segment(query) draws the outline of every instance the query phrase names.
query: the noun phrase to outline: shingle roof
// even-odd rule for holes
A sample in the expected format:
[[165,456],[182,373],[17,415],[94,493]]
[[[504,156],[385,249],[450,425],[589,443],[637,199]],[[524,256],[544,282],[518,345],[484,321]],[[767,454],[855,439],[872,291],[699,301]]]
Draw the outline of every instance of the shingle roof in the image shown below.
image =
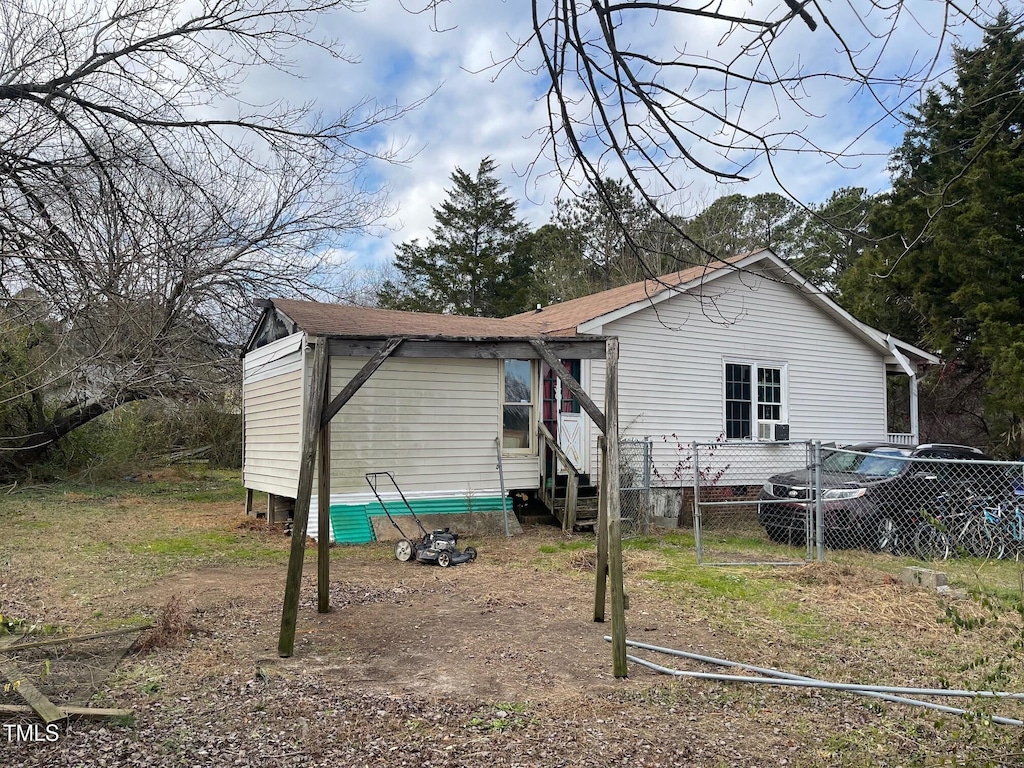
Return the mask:
[[696,281],[748,255],[742,254],[724,260],[679,271],[659,277],[611,289],[573,300],[499,319],[399,311],[286,299],[273,299],[272,303],[308,334],[319,336],[361,337],[384,337],[389,336],[513,338],[574,336],[579,325],[608,313],[654,297],[671,288]]
[[272,303],[307,333],[314,336],[375,337],[397,336],[519,338],[537,335],[535,327],[507,319],[487,318],[409,312],[286,299],[273,299]]
[[574,332],[579,325],[608,313],[652,298],[672,288],[698,280],[750,254],[741,254],[727,259],[689,268],[651,279],[618,287],[576,299],[548,306],[539,311],[535,310],[511,316],[508,321],[529,323],[537,333],[561,334]]

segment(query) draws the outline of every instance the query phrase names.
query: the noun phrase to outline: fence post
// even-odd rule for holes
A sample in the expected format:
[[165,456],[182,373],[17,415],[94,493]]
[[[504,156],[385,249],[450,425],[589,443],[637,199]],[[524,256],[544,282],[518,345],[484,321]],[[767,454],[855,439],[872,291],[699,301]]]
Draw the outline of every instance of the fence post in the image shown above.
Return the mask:
[[824,533],[822,487],[822,460],[821,441],[817,440],[813,442],[814,462],[814,530],[815,552],[816,559],[819,563],[824,561]]
[[698,444],[695,440],[691,445],[692,446],[693,466],[693,509],[694,531],[696,555],[696,561],[698,565],[702,565],[703,559],[701,529],[700,500],[700,477],[698,448]]
[[650,533],[653,529],[652,491],[651,493],[652,475],[653,448],[650,436],[645,436],[643,444],[644,450],[644,481],[643,479],[644,494],[645,533]]

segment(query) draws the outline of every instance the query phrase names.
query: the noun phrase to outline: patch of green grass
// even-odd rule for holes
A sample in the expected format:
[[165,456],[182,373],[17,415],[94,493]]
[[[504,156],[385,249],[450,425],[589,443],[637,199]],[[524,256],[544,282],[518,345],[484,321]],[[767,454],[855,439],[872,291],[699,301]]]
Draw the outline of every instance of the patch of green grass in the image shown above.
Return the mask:
[[565,552],[570,552],[593,548],[596,546],[595,541],[590,537],[575,539],[557,542],[552,544],[544,544],[539,546],[539,552],[546,554],[555,554]]
[[153,539],[144,543],[134,544],[128,548],[135,554],[150,554],[168,557],[179,557],[183,555],[197,556],[223,554],[239,541],[239,536],[217,531],[205,531],[203,532],[194,532],[190,535]]
[[268,546],[243,534],[214,531],[191,531],[186,534],[152,539],[130,545],[128,549],[133,555],[153,556],[172,561],[198,560],[208,562],[279,562],[287,560],[288,553],[287,549]]
[[90,484],[70,483],[0,495],[0,524],[4,531],[4,550],[0,558],[5,568],[44,571],[56,589],[84,604],[110,589],[137,588],[177,570],[223,564],[277,565],[288,561],[288,539],[260,528],[242,527],[244,495],[238,472],[205,471],[178,477],[166,470],[155,470],[152,475],[141,475],[137,482],[120,481]]
[[702,597],[710,599],[725,599],[743,601],[752,601],[764,599],[783,588],[776,582],[764,579],[755,573],[751,574],[735,569],[713,568],[676,562],[667,567],[649,571],[644,574],[645,578],[667,585],[682,585],[690,587]]
[[172,496],[176,499],[198,503],[211,503],[227,501],[243,501],[246,495],[238,471],[202,469],[195,470],[186,469],[141,471],[137,474],[119,479],[90,482],[68,482],[46,487],[27,489],[16,495],[26,501],[52,500],[61,497],[64,503],[81,505],[99,501],[129,497],[148,498],[160,498]]
[[832,638],[836,631],[830,622],[825,622],[819,612],[809,610],[799,603],[782,600],[775,600],[768,605],[767,614],[781,625],[785,626],[793,637],[804,641],[819,642]]
[[519,729],[534,723],[534,718],[528,715],[529,704],[524,702],[501,702],[493,705],[478,708],[469,721],[469,727],[478,730],[494,732],[504,732]]

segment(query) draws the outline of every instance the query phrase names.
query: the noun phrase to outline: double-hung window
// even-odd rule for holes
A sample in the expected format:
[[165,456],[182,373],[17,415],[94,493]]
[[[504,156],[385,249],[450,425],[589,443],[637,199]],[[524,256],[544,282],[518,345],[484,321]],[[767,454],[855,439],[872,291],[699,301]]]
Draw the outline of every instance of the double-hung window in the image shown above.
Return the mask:
[[724,395],[725,409],[725,435],[727,439],[749,439],[774,440],[774,425],[785,423],[787,416],[786,389],[786,365],[743,362],[726,362]]
[[507,452],[533,453],[535,440],[534,387],[534,363],[529,360],[508,359],[503,361],[502,398],[503,442],[503,450]]

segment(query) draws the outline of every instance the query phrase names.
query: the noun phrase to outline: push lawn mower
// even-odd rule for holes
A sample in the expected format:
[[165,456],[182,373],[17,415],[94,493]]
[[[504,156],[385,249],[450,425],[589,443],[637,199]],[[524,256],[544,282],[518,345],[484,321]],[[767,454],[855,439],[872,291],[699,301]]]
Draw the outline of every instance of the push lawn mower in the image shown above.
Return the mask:
[[[402,562],[413,560],[424,563],[435,563],[442,567],[469,562],[477,558],[477,550],[470,546],[461,551],[457,548],[459,536],[447,527],[429,532],[425,529],[401,490],[391,472],[375,472],[365,474],[367,482],[391,523],[402,537],[395,545],[394,552],[396,559]],[[422,534],[422,538],[416,541],[409,538],[391,515],[378,490],[377,485],[379,477],[388,477]]]

